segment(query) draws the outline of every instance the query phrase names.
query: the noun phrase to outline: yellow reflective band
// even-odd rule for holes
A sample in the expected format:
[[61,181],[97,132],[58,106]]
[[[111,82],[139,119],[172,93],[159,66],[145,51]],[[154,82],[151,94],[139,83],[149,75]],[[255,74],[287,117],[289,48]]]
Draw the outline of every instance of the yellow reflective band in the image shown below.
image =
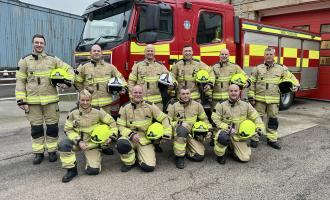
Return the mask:
[[106,115],[103,120],[105,124],[106,123],[110,123],[112,121],[112,117],[110,115]]
[[23,72],[19,71],[16,71],[16,78],[26,79],[27,78],[27,74]]
[[225,154],[226,148],[226,147],[221,145],[221,148],[219,145],[221,144],[218,144],[216,141],[216,144],[214,146],[214,151],[217,156],[223,156]]
[[156,118],[156,119],[158,122],[162,122],[163,120],[166,116],[162,111]]
[[174,145],[173,146],[175,150],[181,151],[185,151],[186,147],[186,143],[184,143],[182,144],[175,141],[174,140]]
[[79,138],[80,136],[78,132],[72,131],[68,131],[70,132],[67,132],[68,139],[72,141],[73,141]]
[[69,129],[73,128],[73,122],[69,120],[66,120],[65,124],[65,128]]
[[59,99],[58,95],[51,95],[47,96],[28,96],[27,99],[27,103],[36,104],[37,104],[41,103],[42,105],[45,104],[54,102],[58,102],[59,100]]
[[109,81],[111,77],[110,76],[108,77],[94,78],[95,83],[104,83]]
[[280,35],[284,35],[294,37],[308,39],[321,41],[321,37],[304,33],[299,33],[298,31],[294,31],[286,29],[278,29],[270,27],[266,27],[265,25],[258,25],[248,24],[243,22],[242,27],[242,29],[248,30],[252,30],[262,32],[271,33]]
[[61,153],[60,155],[60,159],[62,163],[63,168],[64,167],[74,165],[74,163],[76,160],[76,158],[75,153]]
[[149,101],[153,103],[158,103],[162,101],[161,95],[150,95],[152,96],[147,96],[143,98],[147,101]]
[[84,80],[80,75],[76,75],[75,77],[75,81],[78,82],[83,82]]
[[122,126],[126,126],[126,121],[125,121],[120,118],[117,119],[117,124]]
[[135,162],[135,154],[133,149],[129,152],[127,153],[129,154],[121,154],[121,161],[126,165],[133,165]]
[[160,77],[154,76],[148,76],[150,77],[147,76],[142,79],[145,80],[147,82],[158,82],[159,78]]
[[113,101],[112,97],[110,95],[109,97],[99,98],[93,98],[92,101],[92,106],[101,106],[99,107],[111,104]]
[[32,77],[30,76],[35,77],[50,77],[51,70],[46,71],[38,72],[28,73],[28,77]]
[[47,141],[46,146],[49,151],[50,150],[56,150],[58,145],[58,144],[57,140],[56,142],[50,142],[48,143]]
[[32,148],[33,152],[43,152],[44,150],[44,144],[40,144],[33,142],[32,144]]
[[226,76],[224,77],[218,77],[216,78],[216,82],[229,82],[231,78],[231,76]]

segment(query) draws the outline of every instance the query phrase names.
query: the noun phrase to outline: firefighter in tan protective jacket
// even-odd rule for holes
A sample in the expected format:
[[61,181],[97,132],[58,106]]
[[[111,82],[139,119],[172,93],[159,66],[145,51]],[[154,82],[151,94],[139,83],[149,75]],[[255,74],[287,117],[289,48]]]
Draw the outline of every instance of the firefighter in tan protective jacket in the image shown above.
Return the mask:
[[178,86],[176,91],[178,92],[178,99],[179,97],[179,92],[183,87],[188,88],[191,92],[191,98],[196,101],[200,101],[201,94],[200,93],[196,79],[197,72],[200,70],[206,70],[209,74],[209,78],[210,76],[209,82],[205,85],[203,89],[207,96],[211,97],[211,88],[213,87],[214,83],[214,74],[211,68],[201,61],[194,59],[193,58],[193,50],[191,45],[185,45],[182,51],[183,57],[183,59],[178,61],[172,66],[171,71],[174,77],[178,82]]
[[[170,73],[166,67],[162,63],[155,61],[155,49],[153,45],[150,44],[145,47],[145,60],[135,63],[132,68],[132,71],[129,76],[128,83],[130,94],[132,97],[132,90],[135,85],[139,85],[143,86],[143,92],[144,90],[143,96],[144,100],[151,102],[155,104],[163,111],[163,101],[160,89],[161,89],[158,84],[159,79],[162,74],[168,74]],[[174,86],[168,89],[173,89],[176,87]],[[175,80],[172,81],[175,82]]]
[[[229,99],[222,103],[218,103],[215,108],[212,114],[212,119],[215,123],[218,131],[215,135],[214,139],[215,143],[214,147],[214,151],[217,156],[217,161],[221,164],[225,164],[226,161],[225,154],[227,147],[230,146],[233,151],[235,156],[242,162],[247,162],[250,160],[251,152],[250,146],[248,144],[248,140],[255,135],[257,131],[261,133],[264,131],[264,125],[257,111],[248,103],[240,100],[240,93],[241,91],[238,85],[233,84],[229,86],[228,92],[229,94]],[[249,135],[241,135],[239,132],[242,125],[247,119],[253,127]]]
[[[275,55],[275,49],[270,47],[265,49],[265,62],[261,64],[254,68],[250,77],[251,85],[248,93],[249,101],[255,108],[259,113],[262,118],[267,114],[268,119],[266,128],[267,144],[273,148],[277,149],[281,149],[281,147],[277,141],[278,137],[277,129],[279,124],[277,114],[278,116],[279,105],[281,92],[280,94],[279,85],[282,80],[290,80],[292,84],[292,91],[296,92],[299,86],[299,82],[291,72],[285,66],[275,63],[274,59]],[[259,141],[258,137],[255,137],[252,146],[257,147],[258,141]]]
[[121,168],[121,172],[126,172],[132,169],[136,161],[136,157],[137,157],[139,165],[143,171],[148,172],[153,171],[156,165],[156,158],[153,144],[154,140],[150,139],[147,133],[151,125],[156,121],[162,124],[163,134],[162,138],[167,139],[172,139],[172,131],[169,118],[153,103],[143,100],[143,90],[142,86],[137,85],[132,88],[131,101],[120,109],[120,115],[117,121],[118,126],[121,136],[117,142],[117,149],[120,154],[123,165]]
[[[49,155],[49,161],[54,163],[57,159],[56,151],[58,144],[58,132],[59,110],[58,101],[59,103],[59,98],[56,86],[58,86],[65,89],[70,87],[74,78],[74,74],[72,68],[58,58],[45,53],[44,49],[46,44],[44,36],[36,34],[32,38],[33,52],[20,60],[18,64],[18,70],[16,73],[16,86],[15,93],[18,106],[25,111],[27,118],[31,125],[32,149],[35,156],[32,164],[40,164],[44,157],[44,151],[47,150]],[[44,122],[46,125],[46,138],[44,131]],[[54,77],[59,77],[59,79],[51,79],[52,74]],[[56,82],[61,80],[66,82],[58,83]],[[57,73],[53,74],[55,71],[60,71]]]
[[229,62],[229,58],[230,54],[228,49],[222,49],[220,52],[220,61],[212,67],[215,77],[215,81],[214,86],[212,90],[212,107],[214,108],[217,103],[219,102],[221,103],[225,101],[229,98],[228,91],[228,90],[232,76],[236,74],[242,74],[246,76],[243,70],[237,65],[233,63]]
[[96,44],[91,47],[91,61],[85,64],[78,67],[76,72],[77,74],[75,78],[75,85],[79,92],[86,87],[92,88],[94,90],[92,104],[93,107],[100,108],[104,109],[107,113],[111,114],[111,103],[113,102],[112,95],[113,91],[109,91],[109,86],[108,88],[109,81],[113,78],[118,78],[121,83],[122,83],[123,89],[120,93],[125,95],[125,88],[127,85],[125,80],[122,75],[115,66],[104,61],[102,57],[102,51],[101,47],[97,44]]
[[75,151],[82,150],[86,158],[85,172],[89,175],[96,175],[100,173],[101,169],[101,161],[102,159],[100,151],[103,145],[109,144],[113,138],[116,138],[118,134],[118,129],[115,120],[106,112],[102,108],[99,110],[91,107],[93,89],[87,88],[79,92],[78,107],[73,109],[68,116],[64,128],[67,138],[63,139],[59,144],[60,159],[62,163],[63,168],[67,169],[67,173],[62,177],[62,182],[70,182],[77,174],[77,167]]
[[[190,89],[183,87],[180,91],[180,96],[179,101],[169,106],[167,110],[168,112],[174,132],[174,146],[173,146],[175,157],[175,163],[177,168],[182,169],[185,167],[184,158],[185,155],[193,161],[200,162],[204,159],[205,152],[205,148],[203,144],[203,139],[210,138],[211,134],[210,130],[212,127],[208,120],[202,105],[196,101],[192,100],[191,96]],[[197,131],[200,127],[201,131]],[[206,133],[203,135],[198,133]]]

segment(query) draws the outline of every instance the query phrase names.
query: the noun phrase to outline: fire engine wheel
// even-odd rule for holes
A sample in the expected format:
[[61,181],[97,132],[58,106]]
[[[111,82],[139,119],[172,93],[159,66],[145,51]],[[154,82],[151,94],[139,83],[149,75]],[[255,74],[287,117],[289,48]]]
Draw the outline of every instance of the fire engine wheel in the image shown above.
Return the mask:
[[290,92],[290,93],[281,94],[281,100],[279,108],[281,110],[285,110],[289,108],[290,108],[291,104],[292,105],[294,98],[294,93]]

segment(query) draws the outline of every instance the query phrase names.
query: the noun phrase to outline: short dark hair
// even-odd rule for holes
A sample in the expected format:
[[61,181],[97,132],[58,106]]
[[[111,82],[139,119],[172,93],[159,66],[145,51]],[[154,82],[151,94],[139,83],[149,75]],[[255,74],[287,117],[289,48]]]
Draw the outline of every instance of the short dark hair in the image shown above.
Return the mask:
[[180,91],[183,90],[189,90],[191,93],[191,89],[186,86],[183,86],[180,90]]
[[193,47],[192,46],[191,44],[185,44],[183,48],[189,47]]
[[44,40],[44,44],[46,44],[46,42],[45,37],[41,34],[35,34],[32,38],[32,43],[33,43],[35,38],[42,38]]

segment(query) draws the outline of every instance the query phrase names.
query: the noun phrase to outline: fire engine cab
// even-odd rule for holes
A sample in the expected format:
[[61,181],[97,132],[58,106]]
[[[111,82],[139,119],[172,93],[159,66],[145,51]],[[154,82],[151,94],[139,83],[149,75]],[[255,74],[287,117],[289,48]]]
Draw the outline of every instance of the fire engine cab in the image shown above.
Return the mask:
[[[230,61],[239,64],[247,73],[251,72],[252,68],[263,62],[264,49],[269,46],[276,48],[276,61],[287,66],[300,81],[302,91],[316,88],[319,62],[320,36],[315,33],[281,27],[238,18],[234,16],[234,10],[232,5],[206,0],[101,0],[94,3],[87,8],[84,14],[85,27],[83,31],[81,40],[76,48],[75,57],[76,66],[89,61],[91,45],[98,43],[102,47],[105,60],[115,65],[122,74],[127,78],[135,61],[144,60],[144,49],[147,43],[153,43],[156,51],[156,59],[170,68],[173,63],[182,58],[182,49],[186,43],[192,45],[194,52],[194,57],[211,66],[219,61],[219,53],[221,49],[226,48],[231,52]],[[295,94],[289,93],[282,96],[281,108],[286,109],[291,105]]]

